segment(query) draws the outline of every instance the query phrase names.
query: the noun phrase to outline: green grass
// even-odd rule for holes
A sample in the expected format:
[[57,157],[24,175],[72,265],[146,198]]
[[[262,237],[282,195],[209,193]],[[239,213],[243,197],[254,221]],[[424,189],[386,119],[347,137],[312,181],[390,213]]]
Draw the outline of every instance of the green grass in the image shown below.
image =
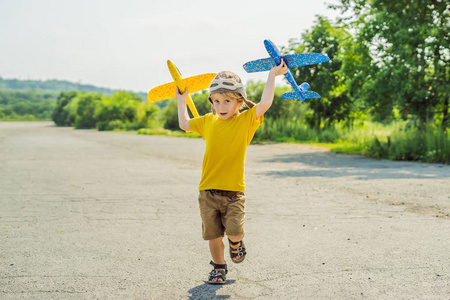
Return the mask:
[[26,115],[28,116],[15,116],[13,117],[9,116],[1,118],[0,117],[0,122],[48,122],[52,121],[51,119],[47,119],[37,118],[31,115]]
[[319,145],[327,148],[334,152],[350,154],[362,154],[370,157],[382,159],[416,161],[434,163],[450,163],[450,137],[449,133],[436,126],[430,125],[422,129],[411,126],[405,121],[397,121],[387,125],[373,122],[363,122],[358,126],[350,128],[342,125],[337,125],[331,128],[323,129],[318,132],[299,121],[279,121],[267,120],[260,128],[255,136],[255,142],[260,143],[268,141],[287,143],[302,143]]
[[[357,126],[350,128],[343,125],[338,125],[318,132],[299,121],[287,121],[266,119],[256,133],[252,143],[256,144],[277,143],[291,143],[310,144],[327,148],[333,152],[351,154],[361,154],[371,157],[381,159],[416,161],[434,163],[450,163],[450,136],[448,132],[434,126],[430,125],[423,129],[419,129],[410,125],[405,121],[398,121],[387,125],[373,122],[364,122]],[[195,133],[187,133],[180,131],[175,131],[159,128],[146,128],[138,130],[138,134],[162,135],[166,136],[198,138],[202,136]]]
[[149,135],[158,135],[176,137],[200,138],[202,136],[198,134],[193,132],[192,132],[174,131],[162,128],[142,128],[137,131],[138,134]]
[[367,146],[363,144],[355,144],[347,143],[341,142],[343,143],[330,144],[324,145],[326,146],[333,152],[339,153],[354,154],[366,154],[366,152]]
[[450,163],[450,133],[439,128],[430,125],[422,129],[412,127],[408,128],[397,129],[393,131],[385,138],[375,137],[372,142],[368,145],[367,151],[367,155],[372,157],[384,159],[398,160],[417,161],[435,163]]

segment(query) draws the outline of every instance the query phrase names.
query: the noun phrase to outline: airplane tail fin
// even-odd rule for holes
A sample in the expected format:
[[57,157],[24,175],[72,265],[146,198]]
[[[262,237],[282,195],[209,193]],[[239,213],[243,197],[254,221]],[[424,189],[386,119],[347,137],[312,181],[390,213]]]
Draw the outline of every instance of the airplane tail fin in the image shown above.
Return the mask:
[[304,82],[305,83],[302,83],[299,87],[301,91],[308,91],[308,90],[310,86],[308,83]]
[[282,95],[282,99],[285,100],[299,99],[303,102],[304,100],[314,98],[320,98],[319,94],[313,91],[308,91],[308,90],[310,86],[308,83],[304,82],[299,86],[300,92],[301,93],[295,92],[291,92],[285,93]]

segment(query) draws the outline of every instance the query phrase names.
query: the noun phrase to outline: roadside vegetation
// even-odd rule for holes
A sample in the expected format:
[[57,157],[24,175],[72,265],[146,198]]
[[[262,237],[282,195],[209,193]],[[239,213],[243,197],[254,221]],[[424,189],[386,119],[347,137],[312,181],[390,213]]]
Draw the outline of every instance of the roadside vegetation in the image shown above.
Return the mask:
[[[298,84],[308,82],[313,90],[319,93],[322,98],[308,100],[303,103],[293,100],[285,101],[280,98],[283,92],[290,91],[290,87],[277,87],[273,107],[266,113],[264,122],[255,135],[253,143],[266,143],[273,142],[321,144],[337,152],[364,154],[373,158],[444,163],[450,163],[450,84],[450,44],[448,32],[448,8],[444,1],[427,2],[408,0],[393,1],[381,0],[341,0],[341,4],[332,7],[349,17],[331,20],[319,16],[312,27],[298,37],[293,39],[280,50],[284,53],[316,52],[328,55],[330,62],[291,70]],[[0,120],[35,120],[52,118],[57,126],[72,126],[78,129],[93,128],[100,130],[132,130],[142,134],[199,137],[193,133],[183,133],[178,129],[177,104],[175,99],[149,104],[144,95],[121,91],[114,91],[109,94],[87,90],[63,91],[58,94],[35,90],[26,96],[10,87],[0,91]],[[191,95],[201,116],[210,112],[207,91]],[[264,86],[264,82],[248,82],[246,87],[249,98],[257,103],[260,99]]]
[[18,90],[0,90],[0,121],[28,121],[51,120],[52,112],[56,105],[56,100],[59,92],[46,91]]

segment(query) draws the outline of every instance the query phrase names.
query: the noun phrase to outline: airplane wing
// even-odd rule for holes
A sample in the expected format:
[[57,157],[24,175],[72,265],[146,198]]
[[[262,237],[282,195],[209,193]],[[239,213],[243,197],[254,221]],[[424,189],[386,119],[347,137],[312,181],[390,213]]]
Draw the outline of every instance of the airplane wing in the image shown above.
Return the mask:
[[303,66],[316,64],[328,61],[329,59],[327,56],[319,53],[298,53],[294,54],[291,54],[282,56],[288,67],[289,68],[299,67]]
[[243,67],[247,73],[252,73],[257,72],[268,71],[273,68],[275,64],[274,60],[270,57],[269,58],[261,59],[248,62],[243,65]]
[[317,98],[321,98],[319,94],[315,92],[311,91],[302,91],[300,96],[295,92],[291,92],[285,93],[282,95],[282,99],[285,100],[299,99],[302,101],[304,101],[306,99]]
[[[282,57],[286,63],[289,68],[299,67],[309,65],[316,64],[328,61],[329,59],[327,56],[319,53],[299,53],[295,54],[283,55]],[[242,66],[246,72],[251,73],[257,72],[268,71],[275,66],[274,59],[270,57],[269,58],[261,59],[248,62]]]
[[175,97],[176,86],[175,82],[171,82],[163,85],[161,85],[152,89],[148,92],[148,100],[152,103],[162,100],[171,98]]
[[[206,73],[204,74],[190,77],[183,79],[183,82],[190,93],[197,92],[208,88],[211,82],[217,74],[213,73]],[[151,103],[167,99],[174,98],[176,91],[176,83],[174,82],[161,85],[152,89],[148,93],[148,98]]]

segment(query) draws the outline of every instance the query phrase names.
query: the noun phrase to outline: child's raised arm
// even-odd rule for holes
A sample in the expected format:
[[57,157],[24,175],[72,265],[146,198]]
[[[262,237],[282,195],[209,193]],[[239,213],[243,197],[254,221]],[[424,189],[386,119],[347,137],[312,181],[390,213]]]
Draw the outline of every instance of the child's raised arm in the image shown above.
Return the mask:
[[287,73],[288,68],[282,58],[280,65],[276,66],[270,70],[266,84],[262,95],[261,100],[256,106],[256,117],[257,119],[263,115],[271,106],[273,101],[275,88],[275,77]]
[[179,127],[183,130],[187,131],[191,131],[191,129],[189,123],[190,118],[187,109],[186,101],[188,93],[187,87],[183,94],[180,94],[180,93],[177,86],[176,95],[176,97],[178,101],[178,115]]

